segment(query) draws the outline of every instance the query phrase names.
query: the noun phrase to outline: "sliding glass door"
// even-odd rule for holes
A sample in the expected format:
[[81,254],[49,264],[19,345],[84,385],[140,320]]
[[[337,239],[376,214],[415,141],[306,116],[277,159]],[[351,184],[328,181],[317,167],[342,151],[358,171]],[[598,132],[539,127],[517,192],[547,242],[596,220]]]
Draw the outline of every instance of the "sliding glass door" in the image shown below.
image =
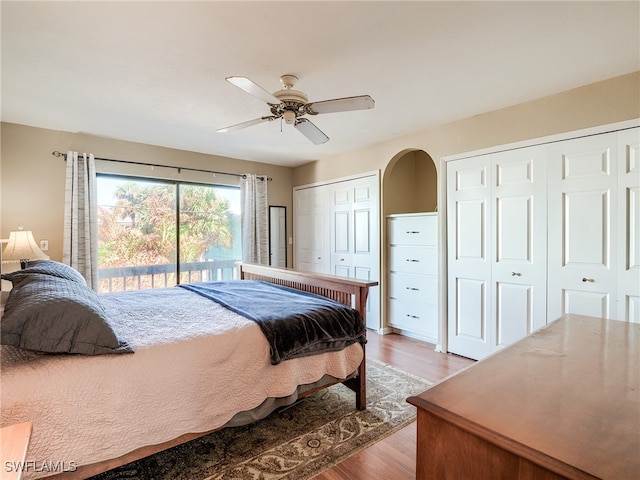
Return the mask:
[[239,188],[106,175],[99,175],[97,180],[98,202],[98,251],[100,292],[169,287],[181,283],[227,278],[233,276],[233,264],[241,258],[240,231]]

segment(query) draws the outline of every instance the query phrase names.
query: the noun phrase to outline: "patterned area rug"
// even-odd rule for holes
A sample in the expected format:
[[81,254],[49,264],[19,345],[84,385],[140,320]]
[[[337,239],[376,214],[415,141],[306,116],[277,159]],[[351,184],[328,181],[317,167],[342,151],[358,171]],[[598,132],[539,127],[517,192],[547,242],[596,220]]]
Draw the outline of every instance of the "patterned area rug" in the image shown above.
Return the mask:
[[307,397],[291,406],[275,412],[263,420],[247,426],[224,429],[97,476],[93,480],[139,479],[230,480],[307,480],[414,421],[416,414],[415,408],[406,402],[407,397],[421,393],[431,385],[427,381],[374,360],[367,360],[367,410],[357,411],[354,405],[355,394],[344,385],[336,385]]

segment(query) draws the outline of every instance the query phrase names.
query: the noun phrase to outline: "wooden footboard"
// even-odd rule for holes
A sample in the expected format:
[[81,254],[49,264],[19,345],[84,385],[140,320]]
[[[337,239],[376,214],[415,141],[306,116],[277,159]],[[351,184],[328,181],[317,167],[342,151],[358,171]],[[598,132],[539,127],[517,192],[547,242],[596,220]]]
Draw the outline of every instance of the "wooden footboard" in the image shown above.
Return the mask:
[[[366,304],[369,288],[378,285],[377,281],[366,281],[299,271],[289,269],[252,264],[239,263],[240,279],[245,280],[260,280],[320,295],[356,309],[360,314],[366,327]],[[358,371],[358,376],[342,382],[356,392],[356,407],[360,410],[366,409],[366,350],[363,344],[363,359]]]

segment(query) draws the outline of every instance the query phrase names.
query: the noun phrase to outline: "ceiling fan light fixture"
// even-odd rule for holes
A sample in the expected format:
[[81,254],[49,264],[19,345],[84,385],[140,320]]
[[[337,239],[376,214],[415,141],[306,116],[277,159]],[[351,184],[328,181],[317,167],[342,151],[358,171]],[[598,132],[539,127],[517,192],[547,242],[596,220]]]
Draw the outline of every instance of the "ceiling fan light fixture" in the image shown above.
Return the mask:
[[296,120],[296,115],[294,111],[292,110],[285,110],[283,114],[283,118],[286,124],[294,124]]

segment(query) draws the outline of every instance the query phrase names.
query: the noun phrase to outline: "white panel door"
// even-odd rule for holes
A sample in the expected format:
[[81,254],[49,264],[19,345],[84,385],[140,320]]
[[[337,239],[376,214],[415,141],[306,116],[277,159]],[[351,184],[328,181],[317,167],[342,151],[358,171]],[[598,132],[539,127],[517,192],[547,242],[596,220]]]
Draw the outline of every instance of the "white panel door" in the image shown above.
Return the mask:
[[329,203],[329,189],[326,185],[317,187],[298,190],[294,192],[295,223],[294,228],[295,234],[295,268],[304,271],[319,273],[330,273],[330,234],[329,211],[326,207]]
[[[378,175],[373,175],[294,190],[295,268],[302,270],[364,280],[379,280],[380,253],[379,248],[379,184]],[[376,330],[380,329],[380,306],[379,287],[374,287],[369,290],[367,305],[367,326]]]
[[610,318],[618,318],[617,297],[617,256],[616,239],[618,235],[617,146],[616,133],[611,133],[553,143],[548,146],[549,193],[548,286],[548,317],[550,321],[566,313],[575,313]]
[[[363,280],[379,280],[379,265],[380,261],[379,242],[379,224],[378,177],[374,175],[342,182],[332,184],[332,196],[331,215],[333,224],[331,230],[331,272],[336,275]],[[376,330],[380,328],[380,308],[379,287],[371,287],[367,302],[367,326]]]
[[473,358],[482,358],[491,352],[493,340],[492,329],[489,324],[491,317],[491,301],[492,295],[491,280],[490,229],[492,224],[491,189],[489,182],[491,163],[491,157],[487,155],[447,163],[447,212],[448,324],[448,351]]
[[640,324],[640,128],[629,129],[618,133],[618,155],[620,159],[618,163],[618,212],[623,215],[620,219],[618,245],[618,318]]
[[492,217],[492,299],[494,335],[492,350],[511,344],[546,324],[546,296],[547,292],[546,273],[547,254],[546,215],[547,210],[546,167],[546,146],[536,146],[497,153],[492,156],[492,206],[494,210]]
[[332,225],[330,262],[331,274],[344,277],[350,278],[354,277],[352,262],[353,248],[353,234],[352,230],[353,218],[353,194],[350,182],[335,184],[330,194],[331,200],[331,215]]

